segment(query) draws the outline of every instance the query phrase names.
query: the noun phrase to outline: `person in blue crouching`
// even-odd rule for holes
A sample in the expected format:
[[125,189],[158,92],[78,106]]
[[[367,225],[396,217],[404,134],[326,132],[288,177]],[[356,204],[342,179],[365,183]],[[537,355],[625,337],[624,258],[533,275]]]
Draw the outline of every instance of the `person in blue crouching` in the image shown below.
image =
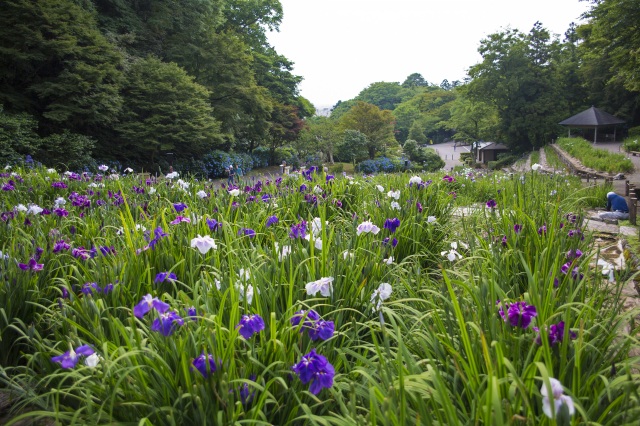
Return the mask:
[[603,219],[620,220],[624,220],[629,219],[629,211],[627,203],[624,197],[619,195],[614,192],[608,192],[607,197],[606,212],[600,213],[599,217]]

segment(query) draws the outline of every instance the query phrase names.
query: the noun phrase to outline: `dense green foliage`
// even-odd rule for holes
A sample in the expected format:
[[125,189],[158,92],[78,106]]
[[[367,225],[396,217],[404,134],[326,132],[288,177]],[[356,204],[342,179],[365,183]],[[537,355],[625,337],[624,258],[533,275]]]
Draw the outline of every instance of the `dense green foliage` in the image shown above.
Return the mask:
[[[94,142],[84,146],[83,156],[114,162],[127,160],[130,166],[156,170],[158,166],[167,166],[170,152],[177,161],[185,161],[217,148],[250,152],[260,146],[266,146],[272,151],[295,138],[302,127],[300,119],[313,113],[311,104],[297,93],[301,77],[292,74],[292,63],[273,49],[266,41],[265,31],[277,29],[282,16],[280,1],[208,0],[190,0],[179,2],[164,0],[134,2],[115,0],[8,0],[0,9],[0,102],[7,117],[30,123],[30,131],[42,138],[55,137],[71,134]],[[27,151],[37,160],[45,162],[38,151],[32,150],[32,135],[22,142],[25,133],[17,133],[3,160],[12,162]]]
[[581,138],[560,138],[557,142],[559,147],[573,157],[580,161],[580,163],[589,168],[602,172],[616,173],[623,172],[627,173],[633,171],[634,167],[632,161],[623,154],[613,153],[606,150],[594,148],[592,144]]
[[[599,265],[599,252],[583,223],[582,207],[591,200],[603,201],[605,188],[583,188],[579,179],[565,175],[477,173],[465,169],[449,177],[441,174],[380,174],[376,176],[329,176],[319,171],[251,182],[245,192],[191,179],[146,179],[138,175],[65,175],[38,167],[31,169],[16,168],[1,174],[0,269],[0,387],[12,406],[0,419],[7,425],[47,419],[62,425],[154,424],[167,425],[273,424],[278,425],[432,425],[569,424],[633,425],[640,415],[638,359],[629,352],[638,349],[636,311],[625,311],[620,291],[630,272],[623,269],[610,274]],[[315,391],[292,366],[313,349],[332,365],[332,377]],[[553,376],[576,408],[571,420],[565,404],[544,408],[543,394]],[[313,309],[334,331],[314,341],[306,319],[296,325],[294,313]],[[243,315],[260,315],[265,327],[245,337]],[[507,306],[532,305],[536,314],[526,326]],[[312,292],[311,283],[333,279],[328,292]],[[208,235],[216,245],[202,252],[193,245]],[[57,358],[73,348],[76,359],[68,366]],[[200,369],[195,360],[210,353],[211,363]],[[140,302],[145,296],[158,298],[154,308]],[[293,234],[303,220],[306,232]],[[67,202],[51,211],[59,197]],[[173,318],[166,328],[155,325]]]
[[[471,142],[480,140],[504,142],[516,153],[528,152],[554,140],[566,130],[557,123],[593,104],[626,120],[629,127],[640,125],[637,67],[638,40],[632,24],[640,14],[638,2],[619,0],[593,1],[582,25],[570,25],[562,38],[536,21],[527,33],[514,29],[502,30],[479,41],[480,62],[469,66],[468,78],[462,82],[443,80],[439,85],[428,82],[420,73],[413,73],[401,82],[373,82],[353,99],[338,101],[330,117],[309,119],[314,113],[313,105],[297,93],[302,77],[293,74],[293,63],[268,44],[265,32],[277,30],[284,13],[279,0],[165,0],[143,1],[103,0],[7,0],[0,10],[0,104],[2,111],[1,161],[16,163],[29,153],[37,162],[47,160],[51,150],[38,149],[48,137],[60,144],[75,143],[74,147],[61,147],[60,159],[71,151],[82,156],[82,160],[55,161],[57,168],[108,162],[164,172],[172,162],[197,171],[203,155],[214,150],[253,155],[253,162],[274,164],[286,156],[297,164],[340,161],[360,161],[381,156],[400,159],[400,148],[409,138],[422,145],[452,140]],[[366,156],[359,149],[360,139],[344,131],[357,131],[366,137]]]

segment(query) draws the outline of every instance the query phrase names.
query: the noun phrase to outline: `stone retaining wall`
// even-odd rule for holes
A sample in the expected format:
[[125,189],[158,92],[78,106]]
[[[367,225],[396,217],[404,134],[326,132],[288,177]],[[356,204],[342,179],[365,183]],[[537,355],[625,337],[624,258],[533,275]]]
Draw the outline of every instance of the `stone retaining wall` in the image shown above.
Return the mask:
[[580,176],[584,178],[603,179],[609,181],[613,181],[613,174],[605,172],[600,172],[593,169],[588,168],[581,164],[581,162],[571,156],[563,150],[556,144],[549,145],[555,150],[558,156],[563,163],[568,167],[571,172]]

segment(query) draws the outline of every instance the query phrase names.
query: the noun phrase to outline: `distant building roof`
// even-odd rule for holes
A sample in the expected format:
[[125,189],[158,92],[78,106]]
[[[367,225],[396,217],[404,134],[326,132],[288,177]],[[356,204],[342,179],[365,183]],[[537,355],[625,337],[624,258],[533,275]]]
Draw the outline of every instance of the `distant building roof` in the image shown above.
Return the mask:
[[478,150],[508,150],[509,148],[505,145],[501,143],[493,142],[484,142],[479,146]]
[[604,111],[592,106],[592,107],[558,123],[558,124],[571,127],[602,127],[625,123],[625,121],[614,116]]

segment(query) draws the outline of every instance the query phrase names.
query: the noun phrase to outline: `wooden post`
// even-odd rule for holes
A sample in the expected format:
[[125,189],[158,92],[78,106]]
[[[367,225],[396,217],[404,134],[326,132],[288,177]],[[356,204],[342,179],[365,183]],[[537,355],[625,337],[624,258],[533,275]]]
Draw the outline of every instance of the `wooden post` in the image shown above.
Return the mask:
[[629,180],[626,180],[625,183],[625,196],[629,196]]
[[630,197],[629,214],[629,218],[630,222],[632,225],[636,225],[637,202],[637,198],[635,197],[635,193]]

